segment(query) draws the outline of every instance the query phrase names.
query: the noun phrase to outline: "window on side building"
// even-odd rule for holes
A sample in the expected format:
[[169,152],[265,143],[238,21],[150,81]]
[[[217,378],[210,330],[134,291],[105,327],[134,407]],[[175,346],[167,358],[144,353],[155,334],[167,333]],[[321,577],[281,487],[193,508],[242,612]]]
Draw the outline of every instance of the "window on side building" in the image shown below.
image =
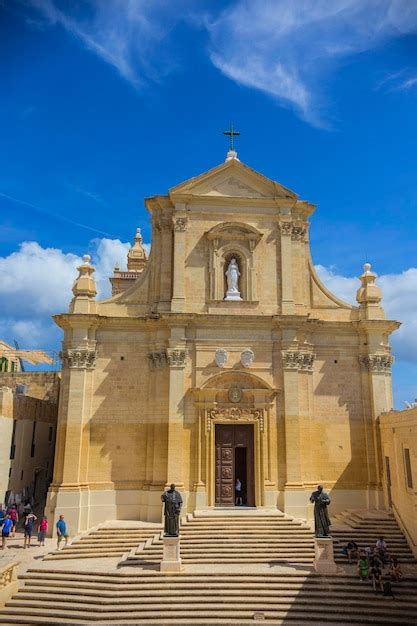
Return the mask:
[[413,489],[413,480],[411,463],[410,452],[409,448],[404,448],[404,454],[405,474],[406,484],[409,489]]
[[31,446],[31,457],[34,457],[35,453],[35,445],[36,431],[36,427],[37,423],[35,420],[33,423],[32,437]]

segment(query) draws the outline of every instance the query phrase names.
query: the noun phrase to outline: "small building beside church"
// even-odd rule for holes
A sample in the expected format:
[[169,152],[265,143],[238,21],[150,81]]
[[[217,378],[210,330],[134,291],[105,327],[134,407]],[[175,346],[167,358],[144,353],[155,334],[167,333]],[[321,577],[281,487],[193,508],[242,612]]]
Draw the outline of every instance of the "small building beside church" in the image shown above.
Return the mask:
[[167,191],[144,200],[152,222],[151,254],[131,284],[106,300],[97,301],[93,267],[86,256],[80,266],[68,312],[54,316],[64,333],[62,357],[63,365],[54,475],[47,500],[50,519],[64,513],[73,534],[109,519],[161,521],[161,493],[167,484],[175,483],[184,500],[183,513],[214,507],[234,507],[236,478],[242,483],[244,506],[277,508],[296,518],[311,518],[310,492],[321,482],[332,497],[332,513],[348,508],[383,508],[382,461],[377,415],[392,408],[390,335],[400,324],[385,319],[375,275],[367,263],[358,283],[357,306],[351,306],[330,293],[317,276],[310,256],[309,225],[315,206],[281,184],[267,178],[241,162],[232,150],[224,163]]

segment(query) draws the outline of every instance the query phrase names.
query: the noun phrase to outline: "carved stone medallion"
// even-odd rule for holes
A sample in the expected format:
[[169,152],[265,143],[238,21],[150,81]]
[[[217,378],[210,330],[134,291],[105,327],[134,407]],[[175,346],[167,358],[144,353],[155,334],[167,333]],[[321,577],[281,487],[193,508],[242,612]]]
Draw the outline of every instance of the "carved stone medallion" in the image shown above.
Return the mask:
[[233,386],[229,388],[228,394],[228,398],[230,402],[234,403],[238,403],[241,401],[242,397],[242,391],[241,387]]
[[246,368],[250,368],[253,363],[254,358],[254,354],[252,350],[250,349],[245,349],[241,354],[241,364]]
[[216,350],[215,355],[215,361],[217,366],[221,368],[225,367],[226,364],[228,359],[228,353],[224,348],[220,348]]

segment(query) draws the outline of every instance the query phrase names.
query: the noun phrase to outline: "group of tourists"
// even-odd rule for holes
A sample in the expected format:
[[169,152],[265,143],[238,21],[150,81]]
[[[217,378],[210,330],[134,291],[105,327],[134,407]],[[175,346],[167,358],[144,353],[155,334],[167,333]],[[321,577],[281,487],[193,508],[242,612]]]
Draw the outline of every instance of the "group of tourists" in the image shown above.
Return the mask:
[[[35,528],[35,524],[38,520],[37,516],[33,513],[30,501],[23,506],[23,511],[19,519],[19,513],[15,503],[6,509],[0,502],[0,524],[2,541],[1,544],[1,549],[6,549],[10,538],[15,538],[16,529],[20,519],[24,535],[24,540],[23,549],[30,548],[32,538]],[[66,545],[69,537],[65,520],[63,515],[60,515],[59,519],[56,525],[57,539],[57,549],[60,549],[62,540],[64,540],[64,545]],[[38,546],[44,546],[46,537],[48,530],[48,520],[46,516],[42,516],[39,521],[37,530]]]
[[359,579],[363,581],[369,580],[372,584],[375,593],[378,589],[387,596],[392,596],[392,582],[400,582],[403,576],[399,562],[397,557],[389,552],[387,544],[383,536],[380,536],[373,547],[368,546],[361,550],[354,540],[349,541],[342,551],[347,557],[350,565],[356,560]]

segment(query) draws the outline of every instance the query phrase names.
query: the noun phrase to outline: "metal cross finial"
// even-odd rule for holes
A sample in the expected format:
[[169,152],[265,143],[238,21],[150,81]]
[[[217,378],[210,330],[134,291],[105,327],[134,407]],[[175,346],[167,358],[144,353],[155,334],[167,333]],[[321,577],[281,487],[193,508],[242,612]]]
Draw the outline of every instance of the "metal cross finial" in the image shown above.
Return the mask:
[[240,135],[240,132],[234,130],[234,127],[232,123],[231,123],[228,131],[223,131],[223,134],[230,137],[230,150],[234,152],[234,137]]

